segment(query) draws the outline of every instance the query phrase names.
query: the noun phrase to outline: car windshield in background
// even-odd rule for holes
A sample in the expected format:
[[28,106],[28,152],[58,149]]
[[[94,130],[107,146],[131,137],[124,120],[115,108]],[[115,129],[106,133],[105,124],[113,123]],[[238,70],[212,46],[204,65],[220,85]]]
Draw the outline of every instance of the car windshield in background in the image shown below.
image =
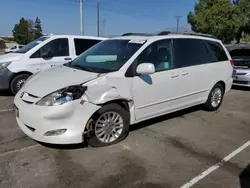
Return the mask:
[[37,39],[24,46],[19,50],[14,53],[26,53],[27,52],[42,42],[48,39],[50,37],[41,37]]
[[102,73],[106,73],[116,71],[120,69],[126,62],[127,60],[131,58],[134,53],[146,42],[144,41],[122,40],[107,40],[100,43],[99,43],[88,50],[86,51],[71,63],[67,65],[67,66],[92,72]]

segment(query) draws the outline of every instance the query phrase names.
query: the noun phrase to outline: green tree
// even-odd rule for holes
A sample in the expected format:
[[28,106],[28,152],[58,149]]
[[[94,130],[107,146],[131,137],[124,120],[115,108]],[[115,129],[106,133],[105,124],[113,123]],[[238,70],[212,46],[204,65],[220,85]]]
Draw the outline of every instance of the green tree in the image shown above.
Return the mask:
[[20,23],[15,25],[13,31],[12,29],[13,35],[13,36],[15,40],[17,43],[25,45],[25,44],[29,43],[29,25],[27,20],[26,20],[22,17],[19,22]]
[[205,33],[214,35],[226,43],[231,42],[234,38],[236,33],[240,27],[241,23],[240,17],[238,16],[239,14],[239,8],[237,8],[233,4],[231,0],[199,0],[195,5],[194,12],[189,12],[188,17],[188,23],[190,23],[194,31],[197,32]]
[[34,33],[35,37],[35,39],[40,37],[41,36],[43,31],[42,30],[41,21],[37,16],[34,27],[35,29]]
[[248,34],[250,34],[250,0],[234,0],[233,3],[235,6],[236,11],[237,9],[239,19],[241,20],[240,26],[237,32],[236,33],[235,37],[237,41],[238,44],[243,36],[243,33]]

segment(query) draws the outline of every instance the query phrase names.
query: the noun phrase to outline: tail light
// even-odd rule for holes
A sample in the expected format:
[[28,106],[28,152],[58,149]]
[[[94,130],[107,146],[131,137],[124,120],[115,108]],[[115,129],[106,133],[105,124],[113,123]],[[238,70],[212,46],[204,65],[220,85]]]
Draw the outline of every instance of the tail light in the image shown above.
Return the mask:
[[234,66],[234,61],[232,60],[230,60],[230,63],[233,68]]

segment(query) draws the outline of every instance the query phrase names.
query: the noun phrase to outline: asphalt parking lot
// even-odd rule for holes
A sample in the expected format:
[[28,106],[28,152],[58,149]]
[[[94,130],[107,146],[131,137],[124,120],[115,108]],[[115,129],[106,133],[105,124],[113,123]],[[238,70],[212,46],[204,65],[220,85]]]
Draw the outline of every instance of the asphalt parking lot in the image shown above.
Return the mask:
[[134,187],[139,188],[186,188],[190,187],[201,188],[249,188],[250,170],[250,145],[248,148],[250,137],[250,90],[237,88],[230,91],[225,98],[223,105],[218,112],[204,112],[199,106],[148,121],[132,126],[130,134],[124,141],[116,145],[103,148],[84,147],[80,145],[66,146],[43,146],[24,135],[19,129],[15,120],[15,115],[12,110],[13,104],[13,97],[5,93],[0,94],[0,187],[9,188],[18,188],[22,187],[33,188],[57,187],[116,188],[121,187],[130,188]]

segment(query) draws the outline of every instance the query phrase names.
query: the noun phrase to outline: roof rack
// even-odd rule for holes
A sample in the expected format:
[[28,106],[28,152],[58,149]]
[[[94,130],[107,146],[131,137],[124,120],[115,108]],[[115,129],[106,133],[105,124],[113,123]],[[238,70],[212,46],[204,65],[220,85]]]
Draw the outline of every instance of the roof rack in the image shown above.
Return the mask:
[[153,36],[156,34],[142,33],[126,33],[121,36]]
[[218,38],[212,35],[200,33],[190,32],[184,32],[180,33],[179,31],[179,33],[167,31],[163,31],[159,33],[158,36],[164,35],[175,34],[185,35],[200,36],[207,37],[216,39]]

